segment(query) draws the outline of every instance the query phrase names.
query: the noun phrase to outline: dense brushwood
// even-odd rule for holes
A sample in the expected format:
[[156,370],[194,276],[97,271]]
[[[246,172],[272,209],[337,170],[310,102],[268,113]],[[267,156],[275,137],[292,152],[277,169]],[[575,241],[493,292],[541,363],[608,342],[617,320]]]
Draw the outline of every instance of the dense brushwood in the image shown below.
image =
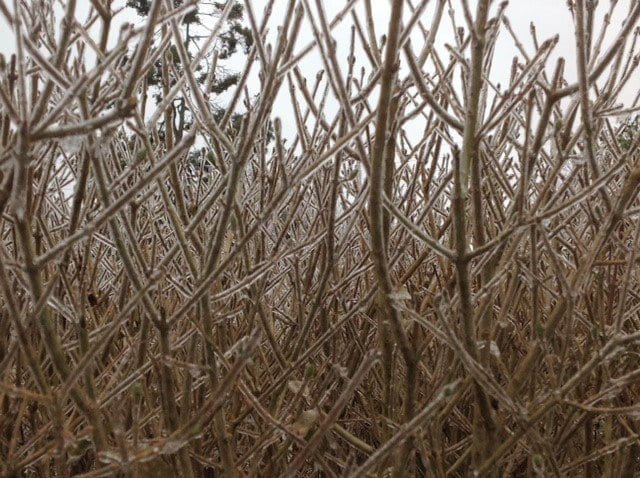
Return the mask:
[[[124,13],[113,11],[110,0],[93,0],[89,19],[75,13],[74,2],[0,2],[1,31],[15,42],[15,54],[0,65],[0,476],[304,476],[634,476],[640,468],[640,221],[637,102],[620,106],[622,94],[637,95],[640,2],[569,1],[575,32],[576,57],[555,59],[556,39],[525,38],[508,22],[509,7],[492,1],[394,1],[384,31],[376,31],[376,2],[301,0],[250,2],[215,2],[214,15],[186,35],[185,17],[208,2],[135,2],[145,15],[119,29]],[[240,12],[246,21],[247,61],[219,99],[221,37]],[[511,76],[494,81],[495,49],[498,34],[514,46]],[[351,24],[350,43],[334,44],[334,29]],[[324,69],[317,74],[300,65],[314,54]],[[624,8],[622,25],[608,20]]]

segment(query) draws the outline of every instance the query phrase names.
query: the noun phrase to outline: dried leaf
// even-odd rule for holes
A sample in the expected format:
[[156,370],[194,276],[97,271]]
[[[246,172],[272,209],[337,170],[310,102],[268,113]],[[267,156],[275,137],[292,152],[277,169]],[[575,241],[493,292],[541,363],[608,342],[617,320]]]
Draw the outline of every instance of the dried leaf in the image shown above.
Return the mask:
[[318,411],[315,409],[310,409],[304,411],[299,415],[297,419],[291,426],[291,431],[297,435],[301,437],[305,437],[309,432],[318,419],[319,415]]
[[[300,391],[303,385],[303,381],[297,380],[291,380],[287,382],[287,387],[293,394],[297,394],[301,392]],[[302,396],[307,399],[309,398],[309,391],[307,386],[306,385],[302,391]]]

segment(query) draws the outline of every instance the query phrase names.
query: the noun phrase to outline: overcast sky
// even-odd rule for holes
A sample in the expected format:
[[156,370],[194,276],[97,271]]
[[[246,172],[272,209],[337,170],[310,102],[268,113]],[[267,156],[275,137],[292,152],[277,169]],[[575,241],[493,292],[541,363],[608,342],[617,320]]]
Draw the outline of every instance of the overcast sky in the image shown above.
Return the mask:
[[[530,23],[535,23],[539,42],[559,34],[559,43],[547,67],[550,75],[557,56],[563,56],[566,60],[565,75],[570,82],[575,80],[576,63],[574,31],[571,15],[564,0],[510,0],[507,12],[510,21],[530,55],[534,50],[530,32]],[[511,38],[503,28],[496,49],[491,78],[494,83],[506,84],[512,60],[517,51]],[[348,15],[343,24],[333,31],[338,47],[337,56],[346,72],[351,20]],[[375,20],[378,37],[386,32],[390,8],[388,0],[373,0]],[[611,43],[611,38],[618,32],[631,0],[620,0],[605,43],[605,50]],[[313,51],[299,64],[311,83],[317,71],[323,68],[320,56]],[[276,0],[273,14],[270,23],[270,40],[274,42],[277,26],[281,24],[288,0]],[[442,53],[444,43],[453,43],[451,23],[446,12],[437,39],[436,46]],[[126,21],[140,24],[144,21],[130,9],[125,10],[114,23],[112,42],[117,39],[118,25]],[[12,36],[4,20],[0,20],[0,32],[4,41],[0,43],[0,51],[6,55],[13,51]],[[290,101],[285,87],[278,98],[277,110],[282,115],[285,122]],[[640,80],[631,81],[624,93],[623,99],[627,104],[632,101],[640,88]],[[87,18],[90,6],[89,0],[79,0],[76,17],[81,21]],[[323,0],[330,19],[344,3],[342,0]],[[305,19],[298,48],[312,40],[311,28]],[[237,55],[227,64],[230,68],[238,70],[242,68],[245,57]],[[428,27],[436,1],[432,0],[424,13],[423,24]],[[257,16],[261,17],[266,0],[253,0],[252,4]],[[464,25],[458,0],[451,1],[459,25]],[[598,10],[600,20],[609,6],[610,2],[600,0]],[[370,66],[363,55],[358,55],[357,66]],[[414,34],[414,52],[422,47],[418,42],[421,37]],[[124,6],[126,0],[114,0],[113,9]],[[250,86],[254,93],[258,93],[258,85],[256,81]],[[494,1],[493,12],[500,2]],[[405,12],[407,19],[410,12],[406,7]],[[363,8],[359,6],[357,11],[362,12]],[[444,53],[442,57],[447,58],[448,54]]]
[[[561,56],[566,59],[565,76],[569,82],[576,81],[576,53],[573,19],[565,0],[511,0],[507,8],[507,13],[514,30],[530,56],[535,52],[529,25],[534,24],[539,43],[555,35],[559,35],[559,41],[547,65],[548,76],[551,76],[557,58]],[[503,27],[497,42],[491,77],[494,84],[507,85],[513,57],[519,54],[511,37]],[[344,22],[333,32],[338,48],[337,57],[346,72],[350,36],[351,20],[348,15]],[[630,0],[620,0],[612,18],[608,33],[605,37],[603,52],[610,46],[622,23],[629,8]],[[374,14],[378,37],[387,32],[390,10],[390,0],[373,0]],[[444,43],[453,43],[453,30],[449,16],[445,12],[436,41],[436,48],[441,52],[445,52]],[[301,62],[301,68],[311,83],[314,79],[316,71],[323,68],[320,56],[316,53],[311,53]],[[632,102],[640,89],[640,79],[630,81],[621,98],[627,105]],[[280,24],[287,4],[287,0],[276,0],[271,31],[275,32],[275,25]],[[288,123],[285,112],[290,110],[288,91],[285,90],[278,98],[278,106],[275,110],[284,116],[283,123]],[[336,0],[324,0],[324,5],[330,17],[332,17],[345,2]],[[435,7],[436,1],[432,0],[423,15],[423,25],[428,29]],[[457,26],[466,26],[458,0],[452,0]],[[305,44],[313,39],[310,25],[305,21],[305,26],[302,30],[299,44]],[[600,25],[610,3],[601,0],[595,25]],[[414,52],[420,52],[422,35],[417,32],[412,36]],[[370,68],[365,56],[361,53],[355,65]],[[358,7],[361,23],[364,18],[364,7]],[[256,11],[266,2],[254,1]],[[494,0],[492,12],[495,12],[500,2]],[[410,11],[405,7],[405,19],[409,19]],[[442,57],[446,60],[449,53],[443,53]],[[474,9],[476,1],[471,0]],[[413,0],[414,5],[420,2]]]

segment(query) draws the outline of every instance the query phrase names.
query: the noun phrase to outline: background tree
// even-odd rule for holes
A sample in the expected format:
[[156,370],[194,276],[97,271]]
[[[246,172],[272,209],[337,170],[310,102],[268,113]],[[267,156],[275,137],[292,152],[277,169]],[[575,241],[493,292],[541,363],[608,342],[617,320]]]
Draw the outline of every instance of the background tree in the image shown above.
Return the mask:
[[625,151],[627,151],[633,146],[637,139],[640,134],[640,115],[636,115],[628,118],[621,126],[621,130],[618,136],[618,140],[621,148]]
[[[215,51],[203,58],[196,66],[196,77],[198,84],[207,89],[213,103],[217,108],[217,117],[222,118],[226,109],[217,98],[239,82],[239,74],[224,67],[224,62],[237,53],[248,54],[253,42],[251,30],[243,25],[244,9],[240,3],[234,0],[230,0],[233,4],[225,20],[225,27],[217,36]],[[199,51],[207,32],[226,7],[227,2],[202,1],[195,4],[189,12],[183,16],[181,23],[184,31],[184,45],[188,54],[189,60],[193,60],[195,52]],[[168,72],[171,78],[167,82],[170,87],[177,78],[184,74],[184,66],[177,53],[175,44],[168,46],[168,54],[162,59],[158,59],[147,77],[148,85],[152,87],[153,95],[157,103],[162,100],[163,64],[168,63]],[[176,139],[181,138],[186,130],[190,128],[192,121],[190,111],[184,96],[179,95],[172,101],[174,123],[173,124]],[[148,16],[152,0],[127,0],[127,5],[143,18]],[[184,0],[173,0],[174,7],[179,8],[184,5]],[[240,120],[239,115],[233,118],[233,124],[237,126]],[[164,135],[161,128],[160,134]]]

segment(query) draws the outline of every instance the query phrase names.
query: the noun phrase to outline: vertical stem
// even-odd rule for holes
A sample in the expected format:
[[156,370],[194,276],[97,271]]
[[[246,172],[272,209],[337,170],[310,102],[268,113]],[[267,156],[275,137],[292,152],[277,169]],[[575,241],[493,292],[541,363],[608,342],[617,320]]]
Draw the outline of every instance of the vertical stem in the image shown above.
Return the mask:
[[[454,183],[453,213],[455,242],[457,257],[455,261],[457,283],[460,296],[460,320],[462,324],[465,347],[472,357],[477,359],[478,355],[476,343],[473,305],[471,299],[471,287],[469,273],[468,247],[466,216],[470,169],[473,163],[473,209],[476,226],[476,239],[483,243],[481,195],[480,186],[480,172],[477,154],[477,137],[480,99],[483,82],[483,70],[486,41],[486,31],[490,0],[480,0],[477,5],[475,22],[470,24],[471,34],[471,60],[470,77],[467,85],[466,98],[466,112],[463,133],[462,151],[454,162]],[[474,465],[478,465],[491,451],[495,426],[488,398],[480,385],[475,381],[474,386],[477,402],[474,417]]]
[[[594,119],[588,93],[590,83],[588,77],[587,68],[590,45],[591,31],[585,29],[584,6],[584,0],[577,0],[576,5],[576,43],[577,67],[582,125],[584,130],[585,140],[585,149],[587,158],[593,178],[596,181],[600,175],[599,167],[596,161],[594,138]],[[611,204],[608,195],[603,189],[600,194],[607,211],[611,210]]]
[[[414,353],[401,323],[399,314],[390,297],[393,291],[393,286],[389,271],[386,250],[388,239],[385,234],[383,207],[383,199],[385,180],[385,149],[390,137],[392,95],[394,83],[398,69],[398,50],[401,25],[403,0],[393,0],[385,54],[381,73],[380,94],[377,110],[376,127],[372,154],[369,202],[369,213],[372,256],[378,287],[379,318],[378,327],[383,332],[390,326],[394,333],[406,366],[404,412],[404,417],[407,422],[414,415],[415,401],[414,393],[415,389],[416,362]],[[412,449],[412,440],[406,440],[396,468],[396,473],[406,472],[406,464]],[[390,364],[384,364],[388,368]]]
[[476,157],[478,116],[480,101],[480,95],[483,83],[483,69],[486,40],[485,34],[490,0],[480,0],[477,6],[475,23],[468,26],[472,29],[471,34],[472,41],[470,78],[466,95],[466,114],[463,135],[463,141],[460,166],[461,186],[461,192],[463,199],[467,198],[469,183],[469,172],[472,161],[477,161]]

